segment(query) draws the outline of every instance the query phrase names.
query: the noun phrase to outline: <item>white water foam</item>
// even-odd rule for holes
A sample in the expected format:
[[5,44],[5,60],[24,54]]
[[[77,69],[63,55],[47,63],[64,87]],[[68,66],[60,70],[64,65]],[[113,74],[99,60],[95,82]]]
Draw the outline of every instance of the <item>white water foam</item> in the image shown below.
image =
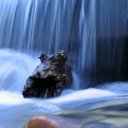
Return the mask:
[[36,66],[38,62],[39,61],[31,57],[24,54],[23,54],[9,50],[5,49],[7,50],[0,50],[0,90],[8,90],[21,92],[21,90],[22,90],[25,83],[27,77],[31,74],[32,74],[32,72]]

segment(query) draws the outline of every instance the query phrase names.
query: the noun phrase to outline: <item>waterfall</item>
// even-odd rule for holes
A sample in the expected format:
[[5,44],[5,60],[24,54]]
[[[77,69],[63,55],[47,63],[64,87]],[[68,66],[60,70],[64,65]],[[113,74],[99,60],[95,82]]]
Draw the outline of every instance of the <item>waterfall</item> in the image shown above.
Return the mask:
[[[66,128],[73,127],[71,128],[94,127],[124,127],[128,125],[126,118],[127,118],[128,96],[128,82],[123,82],[128,80],[128,22],[128,0],[0,0],[0,128],[23,128],[29,119],[34,116],[43,115],[54,119],[59,122],[62,127]],[[64,90],[61,96],[48,99],[38,99],[34,98],[28,99],[23,98],[22,91],[26,80],[29,75],[31,75],[36,66],[41,62],[37,59],[41,52],[48,54],[53,54],[63,49],[69,54],[69,64],[71,64],[73,77],[73,81],[70,89]],[[119,121],[122,120],[122,125]],[[115,81],[114,83],[107,83]],[[88,89],[82,89],[84,88],[90,88]]]
[[[1,48],[9,48],[24,52],[31,54],[43,52],[46,53],[51,54],[55,53],[63,48],[68,53],[70,57],[69,59],[72,66],[75,71],[81,75],[81,79],[82,81],[82,75],[86,75],[83,78],[89,81],[90,77],[89,72],[93,72],[91,71],[94,70],[95,58],[95,47],[96,31],[95,26],[96,28],[95,5],[95,1],[91,0],[90,1],[80,0],[81,1],[75,0],[51,0],[28,0],[26,1],[22,0],[18,0],[10,1],[0,0],[0,45]],[[85,71],[88,69],[90,71]]]
[[97,4],[97,20],[96,31],[97,43],[96,41],[97,47],[97,56],[96,61],[97,59],[96,66],[96,77],[97,81],[103,82],[103,81],[107,82],[112,81],[123,81],[128,80],[128,57],[126,56],[128,47],[128,28],[127,30],[128,24],[128,1],[126,0],[117,0],[117,2],[116,2],[113,0],[106,0],[108,1],[103,0],[99,0],[96,4]]
[[38,55],[42,52],[49,54],[53,54],[62,49],[66,51],[69,55],[69,60],[72,67],[76,74],[79,74],[79,84],[84,87],[89,84],[93,85],[101,81],[105,81],[126,80],[128,71],[124,71],[128,66],[128,57],[124,57],[127,52],[127,39],[128,29],[127,31],[128,23],[128,11],[127,7],[128,1],[126,0],[119,0],[116,2],[113,0],[97,0],[99,1],[93,0],[12,0],[0,0],[0,48],[5,48],[14,49],[21,52],[27,53],[31,55]]

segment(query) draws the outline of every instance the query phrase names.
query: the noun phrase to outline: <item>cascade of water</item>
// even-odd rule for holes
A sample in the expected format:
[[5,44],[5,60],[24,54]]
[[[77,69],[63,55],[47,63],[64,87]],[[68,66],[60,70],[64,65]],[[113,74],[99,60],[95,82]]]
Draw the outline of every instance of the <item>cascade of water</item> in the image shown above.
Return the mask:
[[[128,23],[128,0],[105,0],[0,0],[0,48],[6,48],[15,49],[18,51],[27,52],[33,55],[31,51],[40,53],[42,51],[51,54],[61,49],[63,49],[69,53],[70,59],[73,69],[74,89],[80,89],[83,82],[85,87],[91,80],[92,83],[95,79],[101,81],[107,81],[104,77],[119,80],[128,74],[128,57],[126,57],[128,45],[127,41],[128,29],[127,31]],[[127,90],[127,83],[121,82],[123,83],[104,84],[97,87],[97,89],[92,88],[84,90],[75,91],[71,90],[66,91],[59,97],[46,100],[28,99],[24,99],[21,94],[26,78],[31,74],[33,70],[39,62],[39,61],[27,55],[17,52],[9,51],[5,49],[0,50],[0,127],[22,128],[32,116],[55,112],[62,110],[77,110],[75,114],[68,111],[61,112],[65,117],[60,116],[55,120],[60,121],[61,117],[66,120],[66,112],[67,114],[67,120],[71,123],[69,127],[74,126],[76,128],[79,124],[84,122],[86,126],[91,124],[95,127],[107,127],[106,120],[108,120],[108,115],[104,115],[93,113],[97,115],[91,116],[94,110],[101,110],[97,112],[103,112],[107,108],[110,110],[114,108],[118,110],[126,110],[128,101]],[[89,110],[91,113],[85,112],[85,114],[81,111],[84,116],[85,120],[79,118],[78,110]],[[109,120],[112,127],[117,127],[122,125],[115,123],[115,118],[113,126],[113,117],[115,117],[115,113],[113,113],[111,120]],[[118,112],[117,118],[121,119],[125,117],[125,111],[123,116]],[[65,128],[66,121],[62,121],[63,123]],[[123,126],[125,125],[127,121],[124,121]],[[72,116],[74,120],[69,120]],[[96,126],[91,123],[97,123]],[[122,118],[118,118],[120,114]]]
[[[47,53],[52,54],[56,52],[61,49],[63,49],[69,53],[69,59],[72,66],[76,73],[79,74],[81,79],[79,85],[81,85],[86,82],[86,85],[90,83],[90,81],[94,82],[103,79],[103,80],[111,75],[113,80],[121,80],[121,76],[125,77],[124,76],[128,71],[124,71],[127,66],[128,62],[128,58],[123,55],[127,53],[127,40],[128,30],[126,29],[128,25],[127,4],[127,0],[119,0],[115,4],[115,0],[107,0],[109,1],[101,0],[98,1],[94,0],[44,0],[12,0],[14,1],[6,0],[0,0],[0,48],[10,48],[15,49],[21,51],[32,53],[32,51],[40,53],[42,51]],[[112,75],[112,69],[116,73]],[[120,47],[120,52],[117,51]],[[126,64],[122,64],[124,61]]]
[[128,1],[126,0],[118,0],[115,4],[115,1],[114,0],[110,0],[106,1],[104,0],[100,0],[96,2],[97,12],[96,16],[97,18],[96,27],[96,31],[97,43],[96,41],[97,47],[97,59],[96,57],[97,62],[95,63],[97,63],[96,68],[97,66],[97,80],[102,82],[103,81],[114,81],[112,80],[118,81],[127,80],[128,76],[128,57],[126,56],[127,52],[128,44],[128,29],[127,31],[128,23]]
[[96,13],[95,15],[96,11],[96,3],[94,2],[97,2],[93,0],[87,1],[83,0],[81,6],[82,4],[81,11],[80,20],[79,24],[80,32],[79,32],[81,43],[81,49],[80,47],[81,51],[80,54],[81,54],[80,56],[81,58],[79,62],[80,68],[81,68],[80,71],[82,71],[82,74],[85,74],[86,77],[83,78],[86,78],[86,82],[89,81],[90,81],[91,77],[91,73],[95,71],[95,67],[96,51]]
[[[19,50],[28,52],[33,51],[42,51],[48,53],[52,53],[56,52],[61,49],[65,50],[69,53],[70,57],[71,63],[75,63],[73,67],[78,72],[82,72],[82,76],[84,74],[83,71],[85,67],[91,70],[93,64],[94,54],[94,50],[95,30],[93,31],[94,26],[95,28],[95,2],[91,1],[77,0],[71,0],[69,1],[65,0],[59,1],[61,0],[53,0],[55,1],[46,0],[42,1],[38,0],[31,1],[33,0],[24,1],[22,0],[6,1],[0,0],[1,4],[0,9],[2,10],[0,13],[0,47],[6,47]],[[86,10],[87,5],[90,7]],[[86,77],[88,76],[86,72]]]
[[34,0],[34,1],[30,0],[26,1],[20,0],[8,1],[0,0],[1,5],[0,8],[1,12],[0,13],[0,36],[1,38],[0,43],[0,47],[7,47],[20,50],[30,50],[28,51],[35,50],[43,50],[44,52],[48,52],[52,53],[59,50],[60,49],[67,49],[69,41],[69,39],[71,28],[74,12],[74,10],[76,2],[73,0],[69,1],[63,0],[61,1],[57,0],[53,1],[47,0],[42,1],[38,0]]

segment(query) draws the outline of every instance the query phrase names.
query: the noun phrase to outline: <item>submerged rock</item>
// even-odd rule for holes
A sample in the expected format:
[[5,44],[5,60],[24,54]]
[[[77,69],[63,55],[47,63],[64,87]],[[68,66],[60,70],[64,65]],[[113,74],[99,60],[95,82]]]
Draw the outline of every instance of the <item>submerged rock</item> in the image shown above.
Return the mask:
[[56,54],[57,55],[48,56],[44,54],[40,54],[42,55],[38,58],[41,60],[41,64],[36,68],[31,76],[29,76],[27,80],[22,93],[24,97],[36,97],[43,98],[54,97],[60,95],[63,90],[64,89],[69,87],[71,83],[72,79],[71,68],[66,64],[67,58],[68,60],[68,56],[65,51],[61,51]]
[[31,119],[30,120],[28,123],[27,128],[60,128],[58,123],[55,121],[51,119],[47,118],[43,116],[36,116],[38,117],[34,117]]

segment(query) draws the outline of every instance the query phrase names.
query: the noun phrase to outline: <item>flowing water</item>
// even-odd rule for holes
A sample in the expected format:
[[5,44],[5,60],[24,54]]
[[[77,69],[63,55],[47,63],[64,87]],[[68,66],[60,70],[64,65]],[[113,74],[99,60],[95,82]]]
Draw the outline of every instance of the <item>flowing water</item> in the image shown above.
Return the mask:
[[[0,128],[23,128],[30,118],[36,115],[44,115],[54,119],[60,122],[62,128],[93,128],[91,127],[100,128],[127,128],[128,124],[127,122],[128,106],[128,82],[119,82],[128,80],[128,63],[127,50],[128,46],[127,41],[128,29],[127,31],[128,23],[128,1],[126,0],[106,0],[0,0],[0,77]],[[40,52],[51,54],[55,53],[63,48],[69,55],[69,63],[72,65],[73,81],[71,89],[65,90],[60,97],[48,99],[24,99],[21,94],[26,80],[29,75],[31,75],[35,67],[40,63],[38,59]],[[81,88],[88,88],[89,89],[83,89]]]
[[[52,119],[56,120],[60,123],[62,128],[69,127],[73,128],[96,127],[105,127],[109,128],[119,127],[124,128],[128,125],[126,120],[127,116],[126,113],[121,111],[127,110],[128,104],[127,105],[128,100],[127,96],[128,86],[128,82],[118,82],[100,85],[95,88],[91,88],[83,90],[74,91],[71,89],[64,91],[60,97],[48,99],[24,99],[22,95],[21,95],[23,87],[27,77],[31,74],[34,68],[40,63],[37,59],[25,54],[10,50],[6,49],[2,49],[0,52],[0,66],[1,64],[0,73],[0,82],[1,80],[0,89],[0,128],[8,128],[6,127],[15,128],[24,128],[27,122],[31,117],[39,115],[44,115]],[[124,122],[121,124],[115,123],[118,119]],[[74,78],[78,77],[76,74]]]

